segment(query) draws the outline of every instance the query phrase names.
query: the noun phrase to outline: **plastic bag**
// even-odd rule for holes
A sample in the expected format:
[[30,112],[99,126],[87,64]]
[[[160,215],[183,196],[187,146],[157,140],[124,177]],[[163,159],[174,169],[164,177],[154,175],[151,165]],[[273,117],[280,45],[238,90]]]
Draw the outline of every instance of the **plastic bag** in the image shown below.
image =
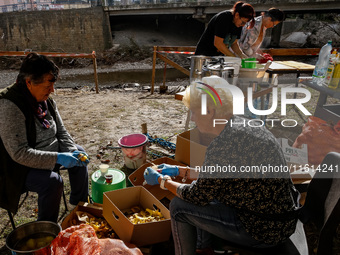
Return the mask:
[[269,54],[268,53],[265,53],[261,54],[261,57],[258,57],[257,60],[259,63],[259,64],[263,64],[268,62],[269,61],[273,61],[273,57]]
[[47,248],[43,250],[39,250],[39,252],[34,255],[63,255],[67,254],[78,255],[143,255],[139,248],[132,244],[126,243],[121,240],[108,238],[100,239],[97,238],[95,231],[92,227],[86,224],[81,224],[79,225],[73,226],[63,230],[58,235],[52,242],[52,244]]
[[327,154],[328,153],[333,151],[340,152],[340,120],[336,125],[332,125],[321,119],[313,116],[311,116],[303,127],[302,132],[296,139],[292,147],[301,148],[303,144],[307,144],[308,154],[308,163],[314,165],[319,165]]

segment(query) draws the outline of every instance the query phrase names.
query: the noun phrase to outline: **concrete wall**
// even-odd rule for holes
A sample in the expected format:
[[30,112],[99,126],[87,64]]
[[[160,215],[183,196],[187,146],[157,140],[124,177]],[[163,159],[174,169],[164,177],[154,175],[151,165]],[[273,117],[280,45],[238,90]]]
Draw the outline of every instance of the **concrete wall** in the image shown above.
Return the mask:
[[26,49],[31,49],[35,51],[46,51],[76,53],[90,53],[94,50],[99,52],[112,47],[112,39],[108,14],[104,13],[101,7],[93,7],[95,8],[82,9],[43,11],[20,12],[4,13],[0,14],[0,51],[22,51]]

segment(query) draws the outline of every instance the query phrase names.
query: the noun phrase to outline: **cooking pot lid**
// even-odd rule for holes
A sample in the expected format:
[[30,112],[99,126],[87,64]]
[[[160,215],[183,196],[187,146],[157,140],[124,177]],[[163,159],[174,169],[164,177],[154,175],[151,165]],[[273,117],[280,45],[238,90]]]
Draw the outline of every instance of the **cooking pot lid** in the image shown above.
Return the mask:
[[221,71],[230,70],[234,70],[234,68],[231,63],[227,63],[223,64],[211,64],[206,67],[210,70],[217,71],[215,70]]

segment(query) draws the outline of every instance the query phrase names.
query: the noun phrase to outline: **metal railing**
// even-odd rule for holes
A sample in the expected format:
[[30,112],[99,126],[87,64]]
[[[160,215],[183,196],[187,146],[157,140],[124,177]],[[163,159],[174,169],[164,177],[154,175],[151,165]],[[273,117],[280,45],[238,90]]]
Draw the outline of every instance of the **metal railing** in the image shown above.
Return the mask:
[[[225,0],[51,0],[51,2],[40,0],[11,0],[18,2],[15,4],[2,5],[3,1],[0,0],[0,12],[27,11],[54,10],[85,8],[96,6],[112,7],[117,8],[133,8],[134,5],[137,10],[141,5],[145,8],[152,8],[160,6],[163,8],[168,8],[167,4],[174,7],[179,8],[185,7],[185,4],[192,6],[192,5],[213,7],[218,6],[227,6],[231,7],[237,1]],[[331,10],[339,10],[340,6],[339,0],[309,0],[305,3],[300,0],[292,0],[286,4],[282,1],[277,3],[276,7],[283,9],[286,11],[290,10],[295,12],[298,10],[306,12],[306,10],[313,11],[319,11],[327,12]],[[263,7],[262,1],[258,0],[249,0],[248,2],[253,5],[260,5]],[[263,5],[267,7],[268,3]]]
[[29,11],[36,11],[57,10],[72,9],[89,8],[89,7],[101,5],[101,1],[99,0],[89,0],[85,1],[77,0],[67,0],[65,1],[59,1],[56,3],[55,1],[47,2],[49,1],[40,2],[36,2],[20,3],[14,4],[0,5],[0,13],[12,12]]
[[108,5],[124,5],[143,4],[161,4],[172,3],[170,4],[177,3],[208,3],[206,2],[213,3],[230,3],[230,0],[214,0],[210,1],[204,0],[108,0]]
[[86,1],[78,0],[66,0],[62,1],[40,2],[34,1],[23,3],[0,5],[0,13],[12,12],[23,11],[32,11],[55,10],[74,9],[83,8],[87,8],[95,6],[118,6],[141,5],[160,5],[158,4],[190,3],[194,4],[207,2],[212,3],[230,3],[230,0],[214,0],[210,1],[204,0],[84,0]]

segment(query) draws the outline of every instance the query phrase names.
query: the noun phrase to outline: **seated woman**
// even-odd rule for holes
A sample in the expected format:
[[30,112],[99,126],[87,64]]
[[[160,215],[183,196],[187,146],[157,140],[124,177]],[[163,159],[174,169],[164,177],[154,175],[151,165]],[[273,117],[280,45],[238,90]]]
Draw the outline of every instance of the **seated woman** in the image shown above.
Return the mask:
[[0,203],[0,207],[16,213],[21,193],[25,191],[32,191],[38,193],[38,220],[57,221],[59,213],[59,208],[63,187],[63,180],[54,170],[62,165],[68,169],[69,178],[71,186],[70,204],[77,205],[79,201],[88,201],[88,174],[87,165],[89,161],[83,148],[77,145],[67,131],[60,116],[55,101],[49,96],[54,90],[54,85],[58,77],[59,70],[57,66],[45,56],[30,52],[23,61],[15,83],[0,92]]
[[243,52],[245,54],[249,57],[257,57],[262,54],[259,49],[264,39],[266,32],[267,28],[272,28],[284,21],[285,17],[284,13],[280,10],[275,8],[271,8],[267,11],[262,13],[262,15],[255,18],[255,23],[253,27],[247,26],[247,25],[243,27],[242,32],[240,38],[238,42],[240,48]]
[[[201,133],[215,136],[207,149],[205,159],[197,180],[189,184],[176,183],[167,175],[176,176],[183,170],[172,166],[163,166],[161,174],[149,167],[145,170],[144,177],[147,183],[151,185],[161,184],[161,188],[167,189],[177,196],[171,201],[170,208],[176,254],[195,254],[195,249],[209,249],[211,245],[211,239],[202,237],[212,234],[218,237],[243,246],[264,248],[273,246],[286,240],[294,232],[297,222],[298,192],[293,185],[282,150],[275,137],[264,126],[260,127],[249,126],[244,118],[233,116],[232,94],[226,89],[221,89],[228,87],[225,80],[216,76],[211,76],[202,79],[204,85],[194,82],[187,88],[183,100],[184,104],[191,110],[191,118],[196,124]],[[221,99],[222,103],[216,103],[207,95],[206,109],[202,104],[203,86],[206,91],[210,87],[214,88]],[[282,169],[276,172],[264,171],[266,169]],[[201,243],[197,247],[197,234],[199,234]]]

